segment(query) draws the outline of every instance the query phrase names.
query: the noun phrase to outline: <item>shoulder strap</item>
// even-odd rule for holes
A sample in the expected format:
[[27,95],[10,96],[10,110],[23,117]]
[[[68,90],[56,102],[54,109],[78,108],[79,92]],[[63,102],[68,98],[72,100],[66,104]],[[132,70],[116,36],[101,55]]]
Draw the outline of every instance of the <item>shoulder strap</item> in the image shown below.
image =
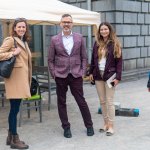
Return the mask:
[[14,37],[13,36],[14,41],[14,45],[16,49],[17,47],[17,43]]

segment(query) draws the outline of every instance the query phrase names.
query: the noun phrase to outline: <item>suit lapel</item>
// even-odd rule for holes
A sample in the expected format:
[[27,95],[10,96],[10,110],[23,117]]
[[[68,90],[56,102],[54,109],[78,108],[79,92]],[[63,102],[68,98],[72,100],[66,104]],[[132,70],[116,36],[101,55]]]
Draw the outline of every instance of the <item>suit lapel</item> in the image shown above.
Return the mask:
[[26,50],[27,51],[29,56],[31,57],[31,52],[28,46],[27,42],[25,42],[25,46]]
[[[71,56],[73,52],[76,48],[77,44],[76,44],[78,39],[76,34],[75,33],[71,33],[73,34],[73,46],[71,51],[71,55],[70,53]],[[67,55],[68,55],[67,51],[64,46],[62,37],[62,33],[60,33],[59,35],[58,33],[58,38],[60,45],[64,50]]]
[[59,41],[58,42],[60,43],[60,47],[64,50],[64,52],[68,55],[67,51],[64,46],[62,37],[62,33],[58,34],[58,39]]
[[72,50],[70,55],[72,55],[73,51],[76,50],[76,46],[77,44],[76,43],[78,38],[77,38],[75,33],[73,33],[73,45]]

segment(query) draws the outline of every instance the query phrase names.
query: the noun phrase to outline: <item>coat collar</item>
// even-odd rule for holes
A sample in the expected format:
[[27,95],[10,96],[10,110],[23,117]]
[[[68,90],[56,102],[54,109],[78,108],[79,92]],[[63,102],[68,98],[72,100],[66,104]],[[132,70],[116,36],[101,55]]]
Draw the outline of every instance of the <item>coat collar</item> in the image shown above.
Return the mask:
[[18,37],[14,37],[14,38],[19,45],[24,49],[26,49],[26,45],[25,47],[26,43],[27,42],[24,42],[20,39]]
[[27,52],[30,56],[31,58],[31,51],[30,50],[27,42],[24,42],[17,37],[14,37],[15,41],[16,39],[17,44],[18,44],[23,48],[25,52]]

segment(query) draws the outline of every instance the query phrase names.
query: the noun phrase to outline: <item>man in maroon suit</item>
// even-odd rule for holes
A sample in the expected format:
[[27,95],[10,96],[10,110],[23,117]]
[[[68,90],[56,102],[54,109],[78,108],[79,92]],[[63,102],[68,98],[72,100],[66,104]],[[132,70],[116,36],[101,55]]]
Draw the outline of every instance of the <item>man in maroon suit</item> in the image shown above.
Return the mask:
[[73,137],[72,136],[70,128],[70,124],[68,120],[67,112],[66,99],[66,94],[68,90],[68,85],[70,88],[71,92],[75,99],[78,105],[82,115],[84,122],[85,125],[87,129],[87,135],[89,136],[93,136],[94,134],[93,124],[91,119],[91,115],[87,104],[83,95],[83,82],[82,77],[84,76],[86,69],[87,59],[86,50],[83,38],[81,34],[76,33],[72,32],[73,23],[72,16],[68,14],[63,14],[61,20],[60,25],[62,29],[62,32],[57,35],[52,37],[50,46],[48,54],[48,64],[50,72],[53,78],[55,79],[57,88],[56,87],[57,95],[58,111],[60,119],[62,124],[62,128],[64,129],[64,137],[69,138]]

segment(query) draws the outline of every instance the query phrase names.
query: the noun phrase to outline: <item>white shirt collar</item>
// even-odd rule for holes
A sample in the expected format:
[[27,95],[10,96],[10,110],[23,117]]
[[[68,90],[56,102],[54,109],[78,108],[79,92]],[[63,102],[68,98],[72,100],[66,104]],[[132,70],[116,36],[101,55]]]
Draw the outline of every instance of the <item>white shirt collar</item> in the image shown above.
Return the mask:
[[[73,35],[72,30],[69,36],[68,34],[67,37],[70,36],[72,36]],[[62,30],[62,36],[65,36],[66,37],[63,32]]]

